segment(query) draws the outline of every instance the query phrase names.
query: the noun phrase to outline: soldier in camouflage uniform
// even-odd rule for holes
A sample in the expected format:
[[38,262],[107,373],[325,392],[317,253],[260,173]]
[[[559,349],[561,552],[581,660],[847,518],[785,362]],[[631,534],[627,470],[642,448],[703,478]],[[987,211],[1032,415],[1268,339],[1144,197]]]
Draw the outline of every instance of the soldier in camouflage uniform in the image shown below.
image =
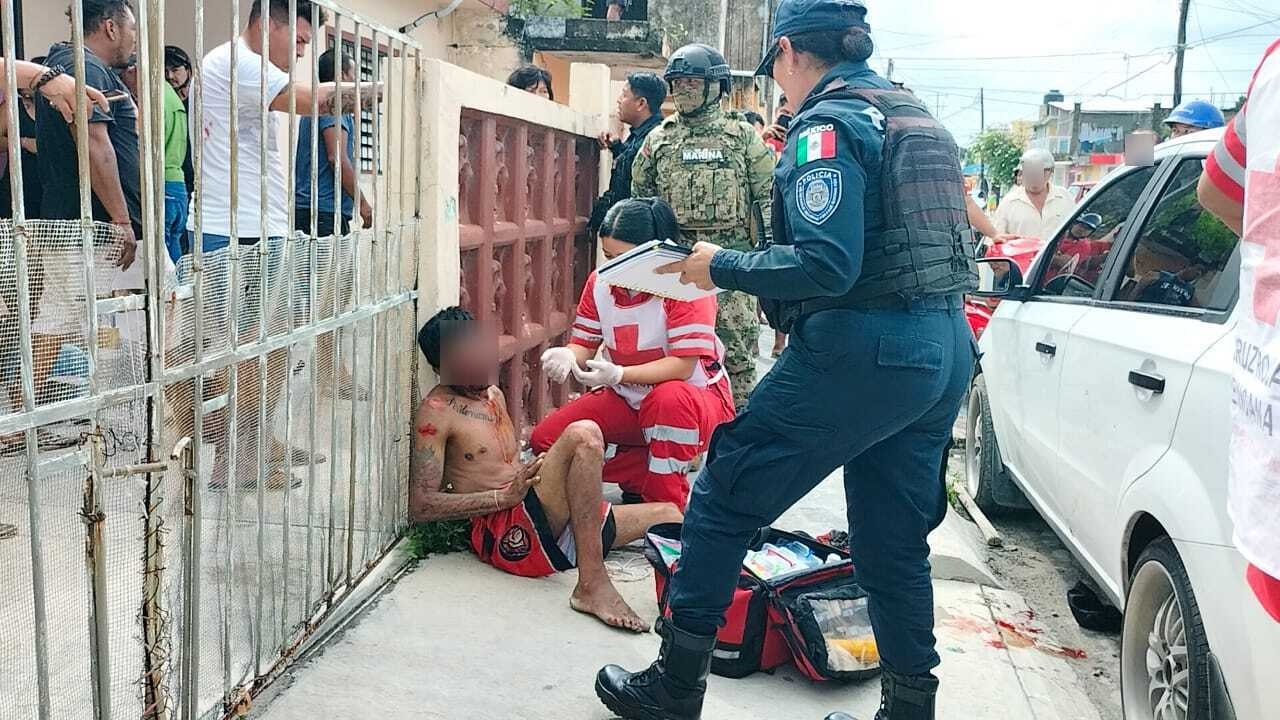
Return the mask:
[[[650,133],[632,167],[632,197],[662,197],[674,210],[687,242],[705,241],[736,250],[752,250],[756,239],[768,232],[775,158],[741,114],[722,110],[720,100],[730,92],[730,69],[723,55],[706,45],[694,44],[680,48],[671,57],[664,75],[678,111]],[[755,298],[739,291],[720,294],[716,331],[726,348],[726,369],[729,374],[736,407],[741,411],[755,385],[755,368],[759,331]]]

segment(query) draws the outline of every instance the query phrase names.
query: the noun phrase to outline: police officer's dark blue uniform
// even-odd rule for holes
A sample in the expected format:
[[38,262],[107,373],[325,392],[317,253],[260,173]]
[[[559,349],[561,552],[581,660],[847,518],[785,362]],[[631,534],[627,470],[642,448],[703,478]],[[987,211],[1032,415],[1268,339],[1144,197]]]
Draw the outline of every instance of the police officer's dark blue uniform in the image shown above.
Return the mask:
[[[835,31],[838,56],[813,87],[795,117],[775,173],[774,246],[753,254],[711,248],[710,277],[716,286],[753,293],[791,329],[790,346],[755,391],[747,409],[713,435],[705,468],[695,483],[683,529],[683,555],[670,589],[671,619],[658,624],[664,641],[660,659],[644,672],[631,674],[613,665],[600,670],[596,691],[611,710],[625,718],[698,718],[716,630],[731,599],[744,553],[758,527],[770,524],[833,471],[844,466],[852,555],[866,591],[885,676],[885,705],[877,719],[898,720],[932,718],[937,681],[929,671],[939,663],[933,632],[933,604],[926,537],[946,514],[939,466],[973,366],[972,338],[961,309],[961,285],[950,281],[973,268],[960,231],[954,248],[909,249],[883,215],[881,177],[887,118],[873,104],[850,95],[850,90],[893,88],[865,65],[870,43],[852,60],[838,38],[853,28],[869,29],[860,0],[782,0],[775,17],[775,45],[760,67],[769,73],[786,35],[789,70],[815,44],[801,39]],[[914,288],[891,267],[898,258],[933,258],[931,281]],[[946,199],[947,213],[965,214],[962,188]]]

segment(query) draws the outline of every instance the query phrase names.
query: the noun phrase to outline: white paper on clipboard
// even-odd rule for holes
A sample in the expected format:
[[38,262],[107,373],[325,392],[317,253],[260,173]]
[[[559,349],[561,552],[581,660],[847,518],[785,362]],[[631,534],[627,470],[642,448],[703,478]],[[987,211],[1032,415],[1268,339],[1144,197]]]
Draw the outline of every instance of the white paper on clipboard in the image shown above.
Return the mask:
[[605,284],[681,301],[691,301],[720,293],[720,289],[704,291],[691,284],[687,285],[680,283],[678,274],[658,274],[655,269],[682,260],[691,255],[691,250],[668,240],[655,240],[640,245],[604,264],[597,270],[597,278]]

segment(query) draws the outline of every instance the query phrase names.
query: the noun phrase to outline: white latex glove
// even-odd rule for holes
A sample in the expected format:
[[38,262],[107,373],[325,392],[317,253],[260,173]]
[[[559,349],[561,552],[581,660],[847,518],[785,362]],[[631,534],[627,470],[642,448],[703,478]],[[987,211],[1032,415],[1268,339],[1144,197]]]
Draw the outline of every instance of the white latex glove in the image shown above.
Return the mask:
[[581,382],[591,388],[617,385],[622,382],[624,371],[623,367],[607,361],[594,359],[586,361],[589,370],[583,371],[576,367],[573,370],[574,376]]
[[544,373],[553,381],[557,383],[564,383],[568,378],[570,373],[577,369],[577,358],[571,349],[566,347],[554,347],[545,351],[541,357],[541,366]]

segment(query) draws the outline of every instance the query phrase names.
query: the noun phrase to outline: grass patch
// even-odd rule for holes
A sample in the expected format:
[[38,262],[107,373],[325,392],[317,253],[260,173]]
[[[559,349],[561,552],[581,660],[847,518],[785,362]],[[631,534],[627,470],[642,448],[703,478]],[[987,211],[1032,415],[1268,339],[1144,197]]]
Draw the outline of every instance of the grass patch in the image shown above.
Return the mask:
[[418,523],[410,528],[406,537],[409,551],[415,559],[421,559],[433,554],[444,554],[462,551],[468,549],[470,532],[470,522],[466,520],[439,521],[438,522]]

